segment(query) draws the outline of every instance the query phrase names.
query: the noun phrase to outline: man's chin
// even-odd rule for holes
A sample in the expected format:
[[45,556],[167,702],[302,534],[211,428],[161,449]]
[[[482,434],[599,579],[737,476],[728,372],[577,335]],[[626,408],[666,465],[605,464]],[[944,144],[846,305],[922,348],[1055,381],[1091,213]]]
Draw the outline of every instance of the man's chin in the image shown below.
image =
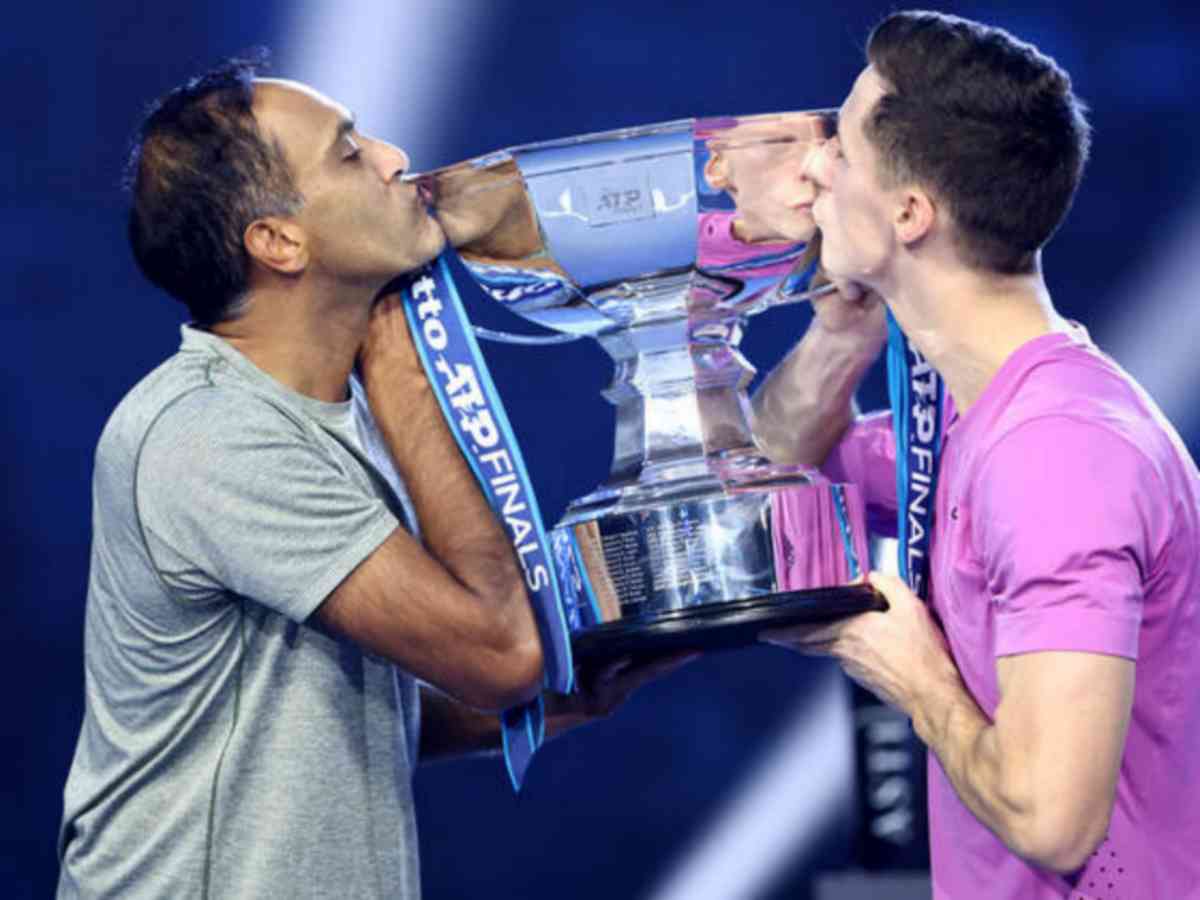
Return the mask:
[[444,231],[436,219],[432,219],[435,225],[436,241],[436,246],[429,257],[429,261],[440,255],[447,247],[448,243],[448,238]]
[[436,246],[425,247],[416,259],[405,263],[404,267],[387,280],[376,294],[376,299],[383,296],[399,291],[412,273],[419,270],[438,258],[446,247],[446,239],[439,229]]
[[423,239],[421,243],[419,261],[411,269],[419,268],[437,258],[446,248],[448,243],[446,235],[437,220],[431,217],[428,221],[432,224],[429,231],[429,237]]

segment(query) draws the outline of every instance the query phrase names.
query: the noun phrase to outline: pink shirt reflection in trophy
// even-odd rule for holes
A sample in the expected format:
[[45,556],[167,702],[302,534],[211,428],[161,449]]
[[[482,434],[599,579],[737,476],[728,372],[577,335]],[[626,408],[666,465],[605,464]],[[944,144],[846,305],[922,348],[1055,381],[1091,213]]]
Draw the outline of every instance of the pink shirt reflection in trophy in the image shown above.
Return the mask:
[[[841,503],[837,490],[858,490],[848,484],[835,489],[812,490],[803,488],[778,492],[772,495],[773,523],[772,540],[774,545],[776,581],[781,590],[804,590],[847,583],[869,567],[868,530],[862,503]],[[861,572],[850,572],[847,561],[848,556],[835,541],[838,534],[852,543],[853,552]],[[825,485],[823,475],[813,479]]]
[[814,186],[805,174],[808,157],[830,134],[825,114],[804,112],[720,120],[700,120],[695,133],[708,155],[703,167],[703,178],[710,190],[724,193],[734,206],[728,210],[701,197],[698,242],[698,262],[704,270],[750,280],[777,279],[809,268],[816,258],[816,225],[810,209],[815,198]]

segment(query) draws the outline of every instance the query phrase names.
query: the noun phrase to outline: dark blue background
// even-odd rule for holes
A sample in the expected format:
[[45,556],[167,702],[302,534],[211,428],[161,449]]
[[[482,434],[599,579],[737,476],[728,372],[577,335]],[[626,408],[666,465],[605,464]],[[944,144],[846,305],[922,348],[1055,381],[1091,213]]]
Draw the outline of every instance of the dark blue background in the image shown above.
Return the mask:
[[[54,845],[63,785],[82,711],[82,623],[90,529],[90,478],[94,445],[107,416],[122,394],[177,345],[182,309],[139,278],[126,247],[119,175],[129,136],[145,103],[186,77],[252,44],[286,44],[300,7],[274,0],[254,5],[215,0],[188,6],[119,0],[82,8],[47,4],[6,13],[0,80],[5,86],[0,221],[3,451],[4,573],[0,661],[4,701],[0,846],[0,897],[48,897],[57,874]],[[746,781],[826,664],[756,648],[704,659],[641,693],[612,719],[554,742],[539,758],[521,795],[513,797],[499,761],[481,760],[432,766],[417,776],[427,897],[616,898],[651,896]],[[517,143],[694,115],[757,112],[838,105],[861,65],[860,48],[868,28],[888,7],[863,0],[826,5],[737,2],[557,4],[534,0],[463,3],[457,24],[469,64],[447,88],[420,169]],[[1200,140],[1194,109],[1200,24],[1192,4],[1152,3],[946,4],[938,6],[1009,27],[1059,59],[1093,109],[1094,159],[1073,213],[1045,256],[1048,281],[1061,311],[1092,326],[1093,335],[1158,393],[1195,454],[1200,424],[1188,387],[1195,380],[1200,316],[1191,302]],[[528,458],[547,521],[605,477],[611,451],[612,414],[598,394],[610,377],[608,359],[592,344],[539,350],[490,347],[489,358]],[[769,896],[807,897],[810,871],[845,859],[848,827],[845,821],[797,843]],[[764,371],[804,329],[803,311],[777,311],[751,323],[743,348]],[[377,43],[398,72],[424,38],[416,8]],[[382,52],[346,45],[340,59],[368,79]],[[481,324],[513,325],[472,292],[468,301]],[[809,773],[776,801],[803,805],[820,770]],[[361,125],[403,146],[421,140],[366,120]],[[346,1],[338,16],[373,16],[370,6]],[[865,393],[876,404],[883,398],[877,374]],[[358,97],[336,97],[355,109]]]

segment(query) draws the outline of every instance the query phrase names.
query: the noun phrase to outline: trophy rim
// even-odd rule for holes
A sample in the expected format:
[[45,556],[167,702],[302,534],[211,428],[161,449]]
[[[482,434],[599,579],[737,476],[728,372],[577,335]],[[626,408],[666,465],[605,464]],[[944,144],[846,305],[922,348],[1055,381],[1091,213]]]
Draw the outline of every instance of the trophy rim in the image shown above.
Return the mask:
[[[805,109],[782,110],[736,115],[699,115],[637,125],[625,126],[512,145],[418,172],[406,173],[401,178],[405,181],[414,181],[435,176],[464,165],[480,168],[511,160],[514,154],[576,146],[592,142],[626,140],[632,138],[689,131],[695,140],[705,140],[714,135],[708,133],[708,127],[712,128],[714,134],[730,126],[713,126],[708,123],[731,122],[737,125],[783,119],[790,116],[811,115],[836,118],[840,111],[835,107],[814,107]],[[763,142],[774,142],[773,138]]]

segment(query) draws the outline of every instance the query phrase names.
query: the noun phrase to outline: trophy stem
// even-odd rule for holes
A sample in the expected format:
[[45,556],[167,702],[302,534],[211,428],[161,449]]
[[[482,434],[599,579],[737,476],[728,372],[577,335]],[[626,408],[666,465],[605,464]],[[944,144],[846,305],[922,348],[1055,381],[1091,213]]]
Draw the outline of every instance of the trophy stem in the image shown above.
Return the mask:
[[740,318],[726,315],[722,318],[679,317],[632,325],[597,338],[614,361],[614,378],[604,395],[617,409],[613,464],[608,481],[594,492],[572,504],[572,512],[620,501],[626,505],[699,491],[722,490],[722,470],[732,457],[764,464],[752,435],[746,387],[756,371],[736,349],[742,333]]

